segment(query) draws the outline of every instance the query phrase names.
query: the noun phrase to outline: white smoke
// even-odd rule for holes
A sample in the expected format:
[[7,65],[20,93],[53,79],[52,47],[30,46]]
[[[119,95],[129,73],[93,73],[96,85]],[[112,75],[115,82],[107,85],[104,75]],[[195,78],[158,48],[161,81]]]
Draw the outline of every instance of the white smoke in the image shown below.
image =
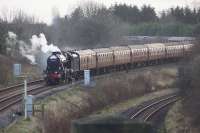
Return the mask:
[[47,64],[46,65],[46,61],[49,55],[53,52],[60,52],[61,50],[56,46],[52,44],[48,45],[48,43],[44,34],[42,32],[39,36],[35,35],[34,34],[30,40],[31,44],[31,47],[29,53],[31,53],[31,55],[26,54],[26,57],[30,59],[33,58],[32,63],[36,63],[41,67],[39,68],[45,69]]
[[10,31],[8,31],[8,37],[11,39],[15,39],[16,40],[17,39],[17,35],[14,33]]
[[42,32],[39,36],[33,35],[31,39],[30,39],[32,46],[32,50],[35,51],[39,49],[43,52],[46,53],[52,52],[56,52],[59,51],[60,53],[60,49],[56,46],[52,44],[48,45],[48,43],[44,34]]
[[30,60],[31,64],[37,64],[43,69],[45,69],[46,65],[46,61],[48,56],[53,52],[60,52],[61,50],[56,46],[52,44],[49,45],[44,34],[42,32],[38,37],[37,35],[33,35],[30,40],[30,44],[29,45],[24,42],[25,41],[19,40],[17,39],[17,35],[13,32],[9,31],[8,33],[7,44],[8,48],[7,51],[12,51],[9,53],[13,53],[13,50],[15,50],[17,46],[18,47],[21,55],[25,57],[29,60]]

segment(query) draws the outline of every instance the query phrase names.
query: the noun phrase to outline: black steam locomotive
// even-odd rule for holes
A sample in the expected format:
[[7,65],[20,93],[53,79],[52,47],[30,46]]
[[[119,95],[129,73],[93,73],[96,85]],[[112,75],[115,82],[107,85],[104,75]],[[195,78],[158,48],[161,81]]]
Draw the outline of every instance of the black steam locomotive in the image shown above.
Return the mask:
[[72,52],[70,52],[68,51],[67,53],[63,52],[52,52],[52,55],[49,56],[47,60],[47,66],[45,72],[45,79],[47,84],[58,84],[62,81],[66,82],[70,82],[72,80],[72,76],[73,70],[71,69],[72,67],[75,68],[75,66],[74,65],[78,63],[72,63],[77,59],[75,58],[79,56]]
[[67,82],[71,82],[72,79],[77,79],[83,76],[83,70],[91,70],[91,74],[96,73],[106,72],[114,70],[120,70],[128,69],[132,68],[136,66],[148,65],[157,64],[166,61],[176,60],[186,56],[191,53],[191,49],[194,44],[187,42],[185,43],[170,43],[166,44],[160,43],[137,45],[123,46],[106,48],[92,49],[82,50],[76,51],[58,52],[54,52],[48,57],[47,62],[47,67],[45,72],[46,74],[45,79],[48,84],[57,84],[61,81]]

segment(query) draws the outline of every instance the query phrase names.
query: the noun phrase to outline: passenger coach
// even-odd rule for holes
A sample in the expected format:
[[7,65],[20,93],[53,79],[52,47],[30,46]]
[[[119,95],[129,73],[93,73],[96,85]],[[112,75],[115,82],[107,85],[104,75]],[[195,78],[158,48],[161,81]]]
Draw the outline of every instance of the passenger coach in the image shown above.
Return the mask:
[[46,79],[48,81],[54,82],[54,81],[58,82],[64,79],[64,81],[70,81],[73,79],[77,79],[83,76],[83,70],[91,70],[92,74],[101,73],[105,73],[110,71],[123,70],[128,70],[128,69],[140,66],[156,64],[161,63],[167,61],[175,61],[181,58],[190,54],[193,46],[193,44],[167,43],[169,44],[157,43],[153,44],[135,45],[124,46],[120,46],[107,48],[92,49],[73,51],[67,51],[62,53],[56,52],[51,55],[47,60]]

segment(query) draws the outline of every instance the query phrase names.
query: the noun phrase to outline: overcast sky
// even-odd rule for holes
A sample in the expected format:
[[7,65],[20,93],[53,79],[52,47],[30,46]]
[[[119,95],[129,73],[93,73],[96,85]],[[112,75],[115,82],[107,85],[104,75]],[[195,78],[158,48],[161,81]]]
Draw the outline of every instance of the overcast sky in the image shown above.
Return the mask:
[[[56,7],[59,11],[61,16],[63,16],[66,14],[70,14],[70,13],[74,8],[83,3],[88,2],[88,0],[0,0],[0,11],[1,15],[7,13],[12,10],[21,9],[27,13],[31,15],[33,15],[37,17],[42,21],[49,23],[51,22],[52,16],[52,9]],[[124,3],[141,6],[144,4],[149,4],[154,7],[155,7],[156,11],[158,12],[164,9],[169,9],[167,8],[178,6],[176,5],[182,6],[186,6],[186,5],[194,7],[195,6],[196,7],[200,5],[200,0],[89,0],[106,5],[108,7],[116,3]]]

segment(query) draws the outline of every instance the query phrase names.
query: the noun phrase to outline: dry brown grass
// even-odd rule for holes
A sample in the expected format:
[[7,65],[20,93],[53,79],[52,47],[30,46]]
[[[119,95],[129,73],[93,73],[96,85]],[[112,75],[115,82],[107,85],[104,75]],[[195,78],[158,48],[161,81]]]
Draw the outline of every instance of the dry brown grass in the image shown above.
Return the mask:
[[183,104],[182,108],[184,116],[189,118],[188,126],[189,126],[192,133],[199,133],[200,129],[200,111],[199,113],[200,105],[199,103],[200,97],[199,98],[200,92],[200,88],[199,90],[200,84],[200,53],[199,55],[200,48],[199,41],[195,46],[193,50],[192,56],[190,56],[184,60],[184,61],[182,64],[179,69],[179,87],[180,87],[182,91],[182,95],[184,99],[182,104]]
[[[146,93],[165,88],[164,85],[161,89],[158,85],[158,81],[166,82],[164,81],[170,79],[174,76],[168,76],[166,71],[169,71],[164,68],[165,73],[162,69],[156,69],[152,71],[147,71],[149,70],[134,72],[130,72],[126,74],[122,72],[103,76],[100,79],[96,80],[96,86],[92,87],[74,86],[72,88],[49,97],[44,100],[36,102],[39,103],[46,104],[44,117],[38,117],[30,123],[24,124],[22,121],[22,124],[14,126],[10,131],[9,133],[20,133],[24,132],[37,133],[66,133],[70,132],[71,120],[77,119],[82,117],[87,116],[92,114],[101,113],[102,109],[105,111],[110,110],[110,114],[117,113],[127,109],[137,104],[137,105],[143,101],[145,101],[140,99],[150,99],[160,95],[160,92],[155,92],[155,94],[151,95],[152,93],[146,95]],[[111,107],[114,107],[114,112],[112,111]],[[166,93],[166,90],[161,91]],[[145,98],[142,98],[143,93]],[[117,106],[119,102],[121,105]],[[30,126],[26,126],[31,124],[31,130]],[[133,99],[134,103],[132,101]]]
[[12,72],[12,62],[13,64],[12,60],[10,60],[4,56],[1,56],[0,54],[0,65],[1,63],[0,68],[0,74],[1,72],[0,77],[0,84],[6,85],[10,82],[7,81],[11,80],[12,76],[11,78],[12,74],[11,76]]
[[[166,133],[199,133],[199,127],[197,122],[197,125],[195,125],[192,121],[195,119],[189,115],[186,115],[185,112],[183,105],[184,107],[184,101],[180,101],[176,103],[168,113],[165,120]],[[197,118],[198,120],[198,117]]]
[[[141,96],[145,94],[154,90],[157,90],[156,86],[157,82],[153,81],[154,80],[156,76],[152,76],[156,73],[148,73],[144,72],[144,73],[136,75],[132,75],[120,74],[119,76],[111,77],[107,77],[96,82],[96,86],[94,87],[84,87],[80,89],[78,93],[77,93],[79,97],[75,97],[71,96],[72,99],[65,100],[68,98],[61,97],[61,99],[66,99],[58,105],[55,101],[55,103],[50,105],[51,106],[55,105],[55,107],[46,110],[44,117],[40,119],[41,125],[41,129],[42,127],[44,133],[56,133],[54,132],[63,133],[68,133],[70,132],[70,128],[71,120],[73,120],[91,114],[91,113],[114,104],[127,100],[131,98]],[[75,102],[72,100],[74,98]]]
[[30,78],[30,80],[38,79],[38,77],[41,77],[41,71],[35,66],[31,65],[26,62],[22,60],[17,60],[10,57],[5,57],[7,56],[0,55],[0,85],[7,86],[19,83],[22,83],[23,81],[23,79],[17,78],[16,79],[13,75],[13,65],[14,63],[18,63],[22,64],[22,73],[26,73],[29,74]]
[[9,80],[11,79],[11,72],[8,66],[4,64],[3,64],[1,65],[0,66],[0,74],[1,72],[0,80],[0,84],[2,84],[7,85]]

